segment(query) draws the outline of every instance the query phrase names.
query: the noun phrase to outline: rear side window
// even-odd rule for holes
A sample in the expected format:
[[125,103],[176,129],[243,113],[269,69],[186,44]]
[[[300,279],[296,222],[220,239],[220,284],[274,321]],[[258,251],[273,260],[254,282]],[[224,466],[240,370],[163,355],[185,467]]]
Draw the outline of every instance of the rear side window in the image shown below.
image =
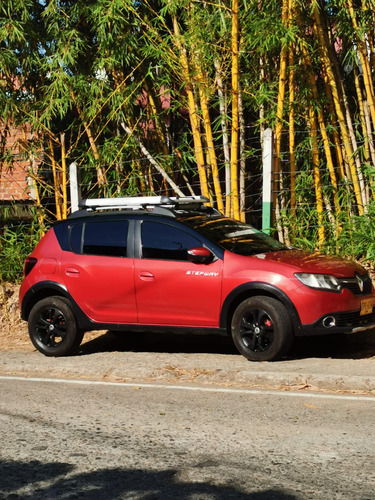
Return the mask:
[[70,246],[71,250],[75,253],[81,253],[82,243],[82,231],[83,225],[81,224],[75,224],[69,228],[69,234]]
[[123,220],[117,221],[99,221],[87,222],[83,225],[79,224],[70,226],[70,246],[73,252],[87,254],[91,255],[108,256],[126,257],[127,253],[128,221]]
[[143,221],[141,230],[142,236],[142,257],[148,259],[175,260],[183,261],[187,259],[187,250],[192,248],[201,246],[201,242],[196,238],[185,232],[173,226],[167,224],[155,222],[151,222]]

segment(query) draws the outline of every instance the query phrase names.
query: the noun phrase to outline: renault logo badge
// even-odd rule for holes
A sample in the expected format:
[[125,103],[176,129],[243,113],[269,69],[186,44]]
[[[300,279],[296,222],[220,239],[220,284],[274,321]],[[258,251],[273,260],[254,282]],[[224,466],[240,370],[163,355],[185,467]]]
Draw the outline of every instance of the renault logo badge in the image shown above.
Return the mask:
[[364,288],[364,284],[363,280],[360,275],[356,274],[356,278],[357,280],[358,286],[361,292],[363,292]]

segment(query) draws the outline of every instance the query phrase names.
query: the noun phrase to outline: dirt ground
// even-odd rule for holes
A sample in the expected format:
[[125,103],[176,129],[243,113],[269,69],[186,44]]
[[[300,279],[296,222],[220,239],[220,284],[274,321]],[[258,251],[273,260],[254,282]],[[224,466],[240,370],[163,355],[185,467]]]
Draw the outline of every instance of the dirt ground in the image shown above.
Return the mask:
[[[36,351],[29,338],[27,327],[27,323],[20,318],[20,312],[18,303],[19,285],[10,283],[2,283],[0,286],[0,352],[20,351],[31,352]],[[90,332],[85,334],[83,343],[87,342],[103,334],[103,332]]]

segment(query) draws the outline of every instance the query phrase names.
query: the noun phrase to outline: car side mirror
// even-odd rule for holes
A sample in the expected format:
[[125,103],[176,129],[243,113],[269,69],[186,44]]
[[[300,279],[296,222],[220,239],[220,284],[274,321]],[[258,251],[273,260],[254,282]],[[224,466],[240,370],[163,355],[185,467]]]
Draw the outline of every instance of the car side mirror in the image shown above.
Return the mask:
[[198,247],[190,249],[187,252],[187,257],[190,262],[197,264],[208,264],[212,261],[214,257],[213,255],[207,248],[203,247]]

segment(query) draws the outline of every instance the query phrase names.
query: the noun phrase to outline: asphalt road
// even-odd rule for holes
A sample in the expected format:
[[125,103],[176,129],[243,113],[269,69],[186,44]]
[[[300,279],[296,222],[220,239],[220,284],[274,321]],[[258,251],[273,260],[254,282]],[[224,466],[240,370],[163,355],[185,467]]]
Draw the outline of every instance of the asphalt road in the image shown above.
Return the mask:
[[0,430],[1,434],[0,499],[189,499],[372,499],[375,495],[374,445],[375,399],[324,394],[278,393],[195,386],[175,388],[141,385],[57,381],[49,382],[26,380],[0,379]]

